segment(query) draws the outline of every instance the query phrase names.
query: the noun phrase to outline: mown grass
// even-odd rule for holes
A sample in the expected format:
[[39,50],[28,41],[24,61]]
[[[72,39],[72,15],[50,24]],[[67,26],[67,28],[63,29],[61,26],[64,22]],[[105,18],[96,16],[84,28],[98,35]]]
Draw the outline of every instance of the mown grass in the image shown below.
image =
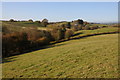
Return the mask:
[[[3,68],[3,78],[87,78],[117,78],[118,76],[118,34],[106,34],[108,35],[103,35],[88,37],[80,39],[67,41],[65,42],[55,44],[55,47],[49,46],[51,48],[48,48],[32,52],[20,55],[10,57],[3,59],[6,61],[2,64]],[[84,31],[84,32],[88,33],[85,31]]]

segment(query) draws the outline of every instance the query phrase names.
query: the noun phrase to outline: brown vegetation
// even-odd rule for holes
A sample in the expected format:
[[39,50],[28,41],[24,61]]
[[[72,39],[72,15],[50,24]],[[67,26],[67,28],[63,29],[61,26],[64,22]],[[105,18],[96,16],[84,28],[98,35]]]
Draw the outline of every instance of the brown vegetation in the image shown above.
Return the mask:
[[[60,40],[69,39],[70,39],[71,35],[72,37],[74,33],[74,31],[83,30],[92,30],[100,28],[97,26],[90,27],[88,22],[84,22],[84,21],[80,19],[70,22],[60,22],[52,23],[48,23],[48,20],[47,19],[43,19],[42,22],[38,21],[33,22],[33,20],[31,19],[27,21],[23,21],[25,22],[30,22],[39,24],[43,26],[44,27],[48,27],[52,29],[48,30],[38,30],[38,28],[36,27],[27,27],[24,28],[20,27],[22,28],[15,26],[11,26],[7,24],[2,26],[3,30],[2,28],[2,34],[3,34],[2,38],[3,44],[2,42],[3,57],[10,56],[15,54],[19,54],[27,51],[31,51],[33,49],[40,48],[40,47],[48,44],[52,41],[54,41],[59,42]],[[13,22],[16,21],[12,19],[8,22]],[[22,22],[22,21],[18,21],[21,22]]]

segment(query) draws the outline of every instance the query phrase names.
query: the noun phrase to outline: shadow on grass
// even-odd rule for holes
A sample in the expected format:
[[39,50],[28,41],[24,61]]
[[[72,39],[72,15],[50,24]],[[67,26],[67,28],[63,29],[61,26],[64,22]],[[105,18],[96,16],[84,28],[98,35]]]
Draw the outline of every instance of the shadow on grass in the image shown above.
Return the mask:
[[84,33],[80,32],[78,33],[77,33],[71,36],[76,36]]
[[[91,34],[83,36],[73,38],[69,39],[64,39],[57,42],[52,43],[49,45],[44,46],[35,48],[33,48],[30,50],[24,51],[24,52],[12,55],[11,54],[12,57],[3,58],[2,61],[2,63],[10,62],[15,61],[14,58],[18,58],[14,56],[17,55],[19,55],[31,52],[43,49],[50,48],[58,46],[66,45],[64,44],[60,44],[54,45],[54,44],[63,42],[71,40],[79,39],[88,37],[93,36],[101,35],[105,34],[109,34],[120,33],[118,32],[105,32],[107,33],[103,33]],[[75,36],[83,33],[78,33],[73,36]]]
[[[54,44],[63,42],[71,40],[80,39],[88,37],[100,35],[107,34],[111,34],[120,33],[117,31],[115,32],[110,32],[102,33],[90,34],[82,36],[70,38],[71,39],[65,39],[61,40],[58,42],[52,43]],[[84,33],[79,33],[79,34],[83,34]],[[78,35],[78,34],[77,34],[77,35]]]
[[71,39],[71,40],[84,38],[94,36],[106,34],[111,34],[120,33],[117,31],[115,32],[108,32],[102,33],[90,34],[87,35],[74,38]]
[[12,57],[2,58],[2,63],[11,62],[16,61],[14,59],[18,57],[12,56]]
[[[31,50],[27,50],[22,53],[17,53],[10,56],[8,56],[4,58],[3,57],[1,62],[4,63],[16,61],[14,59],[18,57],[15,55],[19,55],[31,52],[43,49],[55,47],[64,45],[66,44],[62,44],[56,45],[51,44],[49,45],[43,46],[36,48],[32,48]],[[0,64],[1,64],[1,63],[0,62]]]

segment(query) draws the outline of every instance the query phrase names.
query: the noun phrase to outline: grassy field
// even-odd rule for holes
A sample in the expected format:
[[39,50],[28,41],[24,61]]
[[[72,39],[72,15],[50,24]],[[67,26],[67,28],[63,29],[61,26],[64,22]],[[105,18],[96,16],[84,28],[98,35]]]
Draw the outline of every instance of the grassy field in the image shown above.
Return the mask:
[[[3,65],[2,63],[3,69],[3,78],[46,78],[89,78],[117,78],[118,76],[118,34],[106,34],[108,35],[103,35],[88,37],[83,38],[75,40],[66,41],[66,42],[59,43],[49,46],[49,48],[43,49],[36,51],[11,57],[5,58]],[[82,32],[86,32],[86,33],[88,32],[84,31]],[[81,35],[76,35],[79,36]]]
[[73,38],[78,37],[89,35],[94,34],[106,33],[107,31],[107,33],[110,32],[117,32],[118,30],[118,28],[116,27],[107,27],[105,28],[101,28],[93,30],[81,30],[74,33],[75,37],[74,35]]
[[3,25],[8,25],[11,26],[9,25],[13,26],[24,27],[40,27],[42,26],[38,23],[34,22],[2,22]]

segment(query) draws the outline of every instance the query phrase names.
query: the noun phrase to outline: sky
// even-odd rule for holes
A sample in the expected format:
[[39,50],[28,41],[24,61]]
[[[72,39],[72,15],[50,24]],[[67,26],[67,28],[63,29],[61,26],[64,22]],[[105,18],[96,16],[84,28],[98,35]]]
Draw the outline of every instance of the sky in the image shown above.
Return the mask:
[[26,20],[30,19],[37,20],[41,20],[45,18],[49,20],[49,22],[67,21],[70,21],[79,19],[83,19],[84,21],[93,22],[117,22],[118,20],[118,3],[116,2],[3,2],[2,5],[2,19],[5,20],[13,19],[18,20]]

